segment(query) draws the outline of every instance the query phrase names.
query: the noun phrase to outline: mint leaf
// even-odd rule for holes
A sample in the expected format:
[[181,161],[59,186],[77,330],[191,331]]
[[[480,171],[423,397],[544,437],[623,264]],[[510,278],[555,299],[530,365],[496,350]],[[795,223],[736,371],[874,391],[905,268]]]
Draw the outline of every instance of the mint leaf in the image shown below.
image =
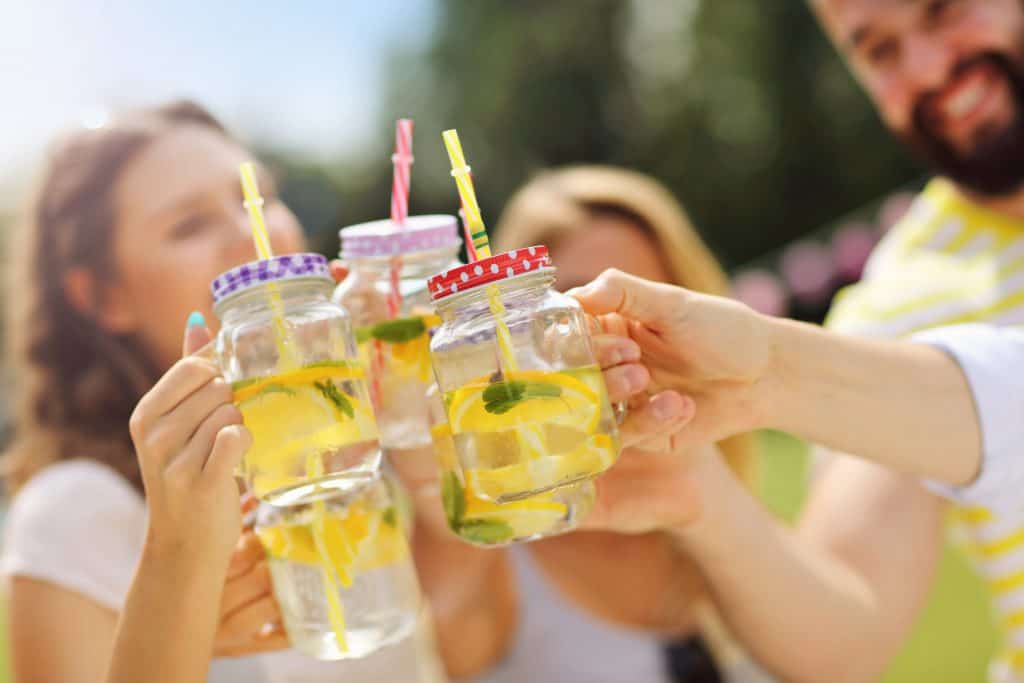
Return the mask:
[[486,544],[500,543],[511,539],[515,532],[507,522],[499,520],[467,519],[463,521],[458,531],[459,535],[471,541]]
[[536,382],[531,382],[526,385],[525,397],[530,398],[548,397],[555,398],[562,396],[562,388],[558,385]]
[[378,340],[393,344],[405,343],[421,336],[426,332],[426,327],[424,322],[421,318],[413,317],[380,322],[371,328],[371,335]]
[[563,390],[557,385],[540,382],[529,382],[513,380],[491,383],[481,394],[484,401],[484,409],[491,414],[505,414],[523,400],[534,398],[556,398],[561,396]]
[[482,393],[482,397],[485,403],[496,403],[521,399],[525,392],[527,383],[522,381],[509,380],[491,383]]
[[397,518],[395,509],[393,506],[386,509],[382,514],[382,522],[394,528],[397,524]]
[[335,405],[336,408],[350,418],[354,418],[354,410],[349,400],[337,387],[333,382],[327,380],[314,382],[314,386],[318,389],[325,398]]
[[457,475],[454,471],[449,471],[442,476],[442,491],[441,491],[443,506],[450,527],[454,530],[458,531],[465,513],[465,499],[463,489]]

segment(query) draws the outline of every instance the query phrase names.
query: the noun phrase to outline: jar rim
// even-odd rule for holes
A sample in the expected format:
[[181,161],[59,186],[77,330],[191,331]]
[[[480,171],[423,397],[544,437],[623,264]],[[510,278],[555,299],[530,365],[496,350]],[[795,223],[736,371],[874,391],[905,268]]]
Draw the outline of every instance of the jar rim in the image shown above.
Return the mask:
[[[261,282],[243,289],[239,289],[225,296],[219,300],[215,300],[213,306],[214,313],[219,317],[232,305],[245,295],[252,295],[257,293],[262,288],[264,288],[272,282]],[[316,276],[298,276],[289,278],[285,280],[280,280],[273,282],[281,286],[287,287],[293,284],[311,284],[332,285],[333,279]]]

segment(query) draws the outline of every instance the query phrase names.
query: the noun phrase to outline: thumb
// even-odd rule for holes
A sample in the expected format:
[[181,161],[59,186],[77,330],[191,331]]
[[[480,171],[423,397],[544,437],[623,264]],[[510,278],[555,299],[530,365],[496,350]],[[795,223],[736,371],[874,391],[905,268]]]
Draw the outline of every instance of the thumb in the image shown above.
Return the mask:
[[187,356],[193,354],[211,341],[211,335],[206,325],[206,321],[202,313],[196,311],[191,313],[188,319],[184,335],[183,348],[183,356]]
[[568,294],[578,300],[585,311],[590,315],[601,316],[614,313],[651,327],[656,328],[668,318],[677,316],[680,308],[684,305],[687,294],[686,290],[675,286],[651,282],[614,269],[605,271],[592,282],[582,287],[571,290]]

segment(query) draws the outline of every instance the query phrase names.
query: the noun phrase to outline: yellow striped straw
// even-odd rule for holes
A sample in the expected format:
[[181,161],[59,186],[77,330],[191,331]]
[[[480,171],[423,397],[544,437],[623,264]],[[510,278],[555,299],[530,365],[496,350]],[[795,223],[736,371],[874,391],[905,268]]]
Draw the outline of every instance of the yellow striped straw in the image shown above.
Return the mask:
[[[240,173],[245,207],[248,211],[250,227],[258,258],[264,260],[272,258],[273,253],[262,211],[264,201],[259,192],[255,174],[255,168],[253,162],[246,162],[240,165]],[[268,296],[273,315],[273,321],[275,329],[275,340],[281,364],[287,371],[297,368],[297,360],[293,357],[284,320],[284,309],[277,283],[270,282],[268,286]]]
[[[456,130],[452,129],[443,132],[443,138],[452,166],[451,174],[455,178],[472,242],[473,249],[469,250],[470,255],[475,252],[476,260],[491,257],[488,237],[476,198],[470,173]],[[516,371],[518,367],[513,348],[510,331],[505,320],[505,308],[500,298],[500,291],[496,285],[489,285],[486,290],[490,310],[495,319],[499,354],[503,366],[506,371]]]
[[488,236],[476,198],[470,173],[471,169],[466,163],[460,141],[456,130],[452,129],[443,132],[443,138],[452,167],[451,174],[455,179],[469,229],[472,244],[478,259],[491,256]]
[[249,214],[252,235],[259,259],[263,260],[271,258],[273,254],[266,227],[262,209],[264,201],[259,192],[255,174],[255,168],[253,162],[246,162],[240,165],[240,172],[245,206]]

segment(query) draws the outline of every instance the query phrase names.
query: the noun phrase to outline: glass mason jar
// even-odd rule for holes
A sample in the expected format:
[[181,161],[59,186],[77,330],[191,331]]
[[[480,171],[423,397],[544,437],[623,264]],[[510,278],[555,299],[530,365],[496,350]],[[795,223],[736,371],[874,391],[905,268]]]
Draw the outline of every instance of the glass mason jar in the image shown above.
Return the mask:
[[249,263],[221,274],[213,282],[214,310],[222,324],[214,345],[214,356],[226,380],[231,382],[235,401],[254,440],[243,460],[240,471],[252,493],[262,500],[281,505],[302,503],[352,487],[377,473],[381,457],[377,430],[363,368],[359,362],[349,317],[343,308],[329,300],[333,282],[325,258],[317,254],[294,254]]
[[379,424],[381,445],[387,449],[413,449],[431,445],[430,425],[424,399],[428,387],[433,381],[429,352],[430,331],[441,321],[434,314],[434,306],[427,288],[427,279],[440,270],[459,265],[456,257],[460,244],[456,218],[444,215],[410,216],[402,227],[386,220],[345,227],[340,231],[341,257],[350,269],[349,275],[336,289],[333,300],[343,305],[352,317],[361,358],[369,371],[371,397]]
[[548,492],[506,503],[495,503],[481,496],[472,482],[465,479],[459,466],[452,434],[435,383],[431,390],[431,406],[436,422],[431,432],[440,471],[440,486],[443,508],[449,529],[463,541],[483,547],[493,547],[539,539],[565,533],[578,527],[592,509],[596,496],[595,485],[590,479],[556,488]]
[[486,258],[436,275],[428,283],[443,322],[430,342],[432,360],[455,448],[454,466],[461,482],[479,498],[496,504],[519,501],[595,478],[613,464],[619,452],[618,431],[601,372],[595,360],[583,313],[575,300],[552,289],[556,274],[544,246],[536,246]]
[[266,551],[274,592],[289,639],[294,649],[321,660],[360,658],[411,635],[421,608],[420,592],[407,538],[410,529],[409,506],[401,503],[400,487],[388,476],[382,475],[356,489],[304,505],[278,507],[263,502],[257,510],[255,530]]

